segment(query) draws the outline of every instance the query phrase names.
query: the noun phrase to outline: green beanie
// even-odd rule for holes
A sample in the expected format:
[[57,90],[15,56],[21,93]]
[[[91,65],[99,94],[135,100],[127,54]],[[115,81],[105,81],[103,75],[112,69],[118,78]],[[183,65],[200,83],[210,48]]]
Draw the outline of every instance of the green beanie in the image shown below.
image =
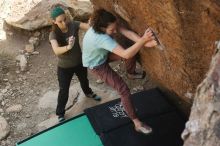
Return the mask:
[[63,9],[59,7],[55,7],[51,12],[51,18],[54,19],[60,15],[62,14],[66,14],[65,13]]

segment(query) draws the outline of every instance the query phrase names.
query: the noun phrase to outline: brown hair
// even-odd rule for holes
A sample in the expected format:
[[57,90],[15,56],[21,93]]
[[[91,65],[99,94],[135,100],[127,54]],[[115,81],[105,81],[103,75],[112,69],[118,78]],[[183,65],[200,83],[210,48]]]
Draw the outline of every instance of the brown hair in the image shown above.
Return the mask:
[[111,13],[103,9],[99,9],[97,10],[93,13],[93,14],[91,18],[91,24],[93,28],[95,31],[95,32],[103,34],[106,33],[101,29],[103,28],[107,28],[110,23],[112,23],[116,22],[116,17]]

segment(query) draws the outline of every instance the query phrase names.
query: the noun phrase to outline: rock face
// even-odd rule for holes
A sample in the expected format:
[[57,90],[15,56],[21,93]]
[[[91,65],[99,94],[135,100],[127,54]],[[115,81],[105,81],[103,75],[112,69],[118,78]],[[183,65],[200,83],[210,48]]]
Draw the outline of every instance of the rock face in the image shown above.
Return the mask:
[[184,146],[220,146],[220,93],[219,95],[220,87],[220,52],[218,52],[213,59],[211,65],[211,67],[207,75],[207,76],[199,86],[198,86],[190,118],[186,125],[186,128],[183,133],[182,136],[185,141],[185,142]]
[[65,0],[67,1],[65,1],[68,6],[70,12],[74,20],[87,21],[90,16],[91,15],[93,10],[91,2],[89,0],[79,1]]
[[51,25],[52,23],[50,19],[50,11],[52,6],[58,4],[63,5],[66,9],[67,7],[66,12],[69,13],[69,11],[74,15],[72,16],[78,20],[88,20],[89,17],[92,12],[92,7],[90,2],[88,1],[82,1],[84,2],[78,1],[72,1],[74,2],[59,0],[18,0],[10,3],[7,5],[11,7],[7,9],[8,11],[8,17],[5,19],[8,24],[13,26],[19,28],[32,31],[43,27]]
[[145,48],[140,51],[141,61],[145,69],[156,82],[165,90],[189,103],[192,103],[192,98],[197,86],[202,80],[208,70],[212,55],[214,52],[213,45],[220,36],[220,24],[219,26],[220,18],[220,3],[216,0],[205,0],[201,1],[197,0],[188,1],[176,0],[178,1],[165,0],[122,0],[115,0],[111,1],[107,0],[91,0],[95,7],[96,8],[103,8],[113,12],[126,21],[129,27],[135,31],[140,35],[142,35],[148,26],[153,28],[157,32],[160,39],[165,47],[165,51],[160,51],[159,49],[151,48]]

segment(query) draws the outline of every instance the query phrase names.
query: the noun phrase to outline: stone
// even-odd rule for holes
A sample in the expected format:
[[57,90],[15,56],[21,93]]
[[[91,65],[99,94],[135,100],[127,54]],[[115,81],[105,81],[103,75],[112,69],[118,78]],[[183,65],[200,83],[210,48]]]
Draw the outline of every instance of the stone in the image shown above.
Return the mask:
[[144,90],[144,87],[140,85],[136,87],[138,91],[140,91]]
[[27,53],[31,53],[34,52],[34,48],[35,50],[34,45],[35,44],[29,44],[25,45],[25,50]]
[[[25,50],[21,49],[19,51],[20,54],[24,54],[25,52]],[[16,58],[16,60],[17,60],[17,59]]]
[[24,117],[29,118],[32,116],[28,114]]
[[31,53],[26,52],[25,55],[26,56],[28,57],[30,54]]
[[39,55],[41,53],[37,51],[35,51],[30,54],[35,55]]
[[3,107],[5,105],[5,101],[2,101],[1,104]]
[[26,55],[21,55],[20,58],[20,63],[19,63],[21,71],[25,71],[27,67],[27,60],[25,56]]
[[10,87],[11,89],[11,85],[8,81],[7,84],[8,85],[4,88],[7,89],[11,90]]
[[24,130],[27,126],[27,124],[25,123],[19,123],[16,127],[17,131],[19,131]]
[[[35,47],[37,47],[38,46],[40,42],[38,37],[31,37],[29,40],[30,45],[31,44]],[[27,52],[28,52],[28,51],[27,50]],[[30,53],[31,53],[31,52],[30,51]]]
[[97,84],[101,84],[105,82],[100,79],[97,79],[96,82]]
[[3,99],[3,95],[4,94],[0,93],[0,101],[4,100]]
[[185,97],[191,99],[193,98],[193,94],[188,92],[186,94],[185,92]]
[[6,119],[0,116],[0,132],[1,130],[0,135],[0,140],[2,140],[7,137],[10,131],[10,128],[6,120],[4,120]]
[[36,92],[36,95],[39,96],[40,94],[40,92]]
[[15,105],[11,106],[8,108],[6,110],[7,113],[17,113],[21,111],[22,109],[22,105],[18,104],[19,105]]
[[36,31],[33,36],[36,37],[38,37],[42,34],[38,31]]
[[5,78],[6,79],[3,79],[4,82],[8,82],[9,80]]
[[6,88],[2,90],[1,93],[5,94],[8,90],[7,88]]

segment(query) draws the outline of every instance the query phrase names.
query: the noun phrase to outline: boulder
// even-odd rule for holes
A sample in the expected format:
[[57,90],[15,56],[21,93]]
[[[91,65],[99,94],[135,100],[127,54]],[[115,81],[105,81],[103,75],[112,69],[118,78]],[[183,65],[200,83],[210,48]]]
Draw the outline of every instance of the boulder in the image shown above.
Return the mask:
[[186,124],[186,128],[182,134],[182,138],[186,141],[185,142],[184,146],[219,146],[220,144],[220,93],[219,95],[220,87],[220,53],[218,49],[218,52],[213,58],[211,63],[209,72],[208,72],[206,77],[198,87],[197,90],[189,120]]
[[91,15],[93,11],[93,8],[91,2],[87,0],[88,1],[77,1],[67,0],[66,2],[69,7],[69,10],[74,20],[85,21],[87,21]]
[[94,4],[94,8],[103,8],[116,14],[120,20],[123,20],[127,26],[136,32],[141,36],[148,27],[153,28],[163,44],[165,48],[163,51],[156,48],[144,48],[139,52],[140,56],[140,60],[144,68],[161,89],[173,97],[178,97],[188,104],[192,104],[193,98],[197,85],[202,81],[205,76],[205,74],[208,70],[211,59],[214,52],[213,46],[215,42],[220,36],[220,27],[219,23],[220,19],[220,3],[216,0],[206,0],[202,1],[196,0],[188,1],[176,0],[178,1],[166,0],[168,1],[160,0],[126,0],[120,1],[98,0],[90,0]]
[[6,15],[8,15],[5,20],[7,24],[11,25],[17,28],[25,29],[26,30],[33,31],[44,27],[49,26],[53,23],[50,19],[50,11],[52,6],[57,4],[62,5],[68,15],[69,15],[70,19],[72,19],[72,18],[69,11],[69,9],[73,15],[74,13],[74,18],[78,19],[82,18],[83,20],[88,19],[88,15],[91,14],[91,8],[92,8],[90,3],[85,1],[86,2],[76,1],[76,3],[67,3],[66,1],[60,0],[18,0],[9,3],[10,7],[10,12]]
[[66,6],[65,3],[60,0],[52,0],[54,1],[48,0],[33,0],[29,1],[25,0],[19,0],[12,3],[11,4],[11,13],[9,18],[8,16],[5,20],[8,24],[13,26],[19,28],[27,30],[34,30],[47,26],[51,25],[52,23],[50,19],[50,11],[52,6],[56,4],[60,4]]

